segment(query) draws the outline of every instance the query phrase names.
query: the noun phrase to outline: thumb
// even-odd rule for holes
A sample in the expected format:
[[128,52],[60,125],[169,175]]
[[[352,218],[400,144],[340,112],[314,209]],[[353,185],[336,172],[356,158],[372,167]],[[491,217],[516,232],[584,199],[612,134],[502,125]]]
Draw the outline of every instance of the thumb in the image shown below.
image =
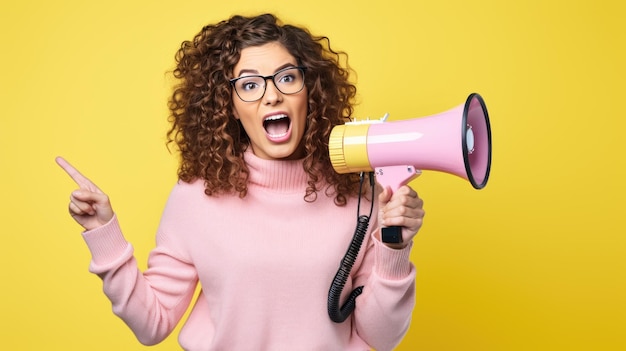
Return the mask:
[[387,203],[389,202],[393,194],[393,193],[390,187],[388,186],[384,188],[384,189],[379,195],[379,202],[381,206],[381,208]]
[[70,206],[70,211],[75,219],[75,215],[91,217],[101,225],[107,223],[113,216],[113,212],[110,201],[107,195],[103,193],[91,191],[84,189],[79,189],[71,193],[71,202],[73,206]]
[[92,191],[85,189],[78,189],[73,191],[71,195],[78,200],[95,204],[108,204],[109,200],[107,195],[99,192]]

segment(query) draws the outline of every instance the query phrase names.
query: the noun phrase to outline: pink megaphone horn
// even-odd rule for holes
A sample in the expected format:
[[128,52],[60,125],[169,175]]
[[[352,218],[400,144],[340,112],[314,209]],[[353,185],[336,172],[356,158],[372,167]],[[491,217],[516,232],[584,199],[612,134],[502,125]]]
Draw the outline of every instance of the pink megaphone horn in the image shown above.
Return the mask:
[[332,130],[329,141],[329,151],[333,168],[339,173],[364,172],[374,172],[379,183],[394,190],[414,179],[423,170],[441,171],[461,177],[469,181],[475,189],[481,189],[486,186],[490,173],[492,148],[491,131],[488,113],[483,99],[479,94],[471,93],[463,104],[444,112],[430,116],[398,121],[386,121],[386,116],[380,120],[356,121],[337,126]]

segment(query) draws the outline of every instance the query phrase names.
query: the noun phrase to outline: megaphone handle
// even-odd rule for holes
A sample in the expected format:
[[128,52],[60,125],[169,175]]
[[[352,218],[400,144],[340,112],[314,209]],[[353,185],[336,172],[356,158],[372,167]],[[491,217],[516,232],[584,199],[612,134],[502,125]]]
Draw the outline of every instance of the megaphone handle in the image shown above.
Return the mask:
[[[416,170],[414,166],[408,165],[403,165],[399,166],[388,166],[375,168],[375,174],[377,182],[384,188],[390,187],[392,191],[396,191],[401,187],[417,177],[421,174],[421,170]],[[381,240],[385,243],[402,243],[402,238],[401,227],[397,226],[381,227]]]

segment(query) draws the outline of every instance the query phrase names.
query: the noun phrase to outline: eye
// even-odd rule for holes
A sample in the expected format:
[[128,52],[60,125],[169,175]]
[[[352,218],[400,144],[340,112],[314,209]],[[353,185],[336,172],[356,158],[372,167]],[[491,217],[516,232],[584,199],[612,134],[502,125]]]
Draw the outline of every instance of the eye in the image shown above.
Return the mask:
[[242,85],[242,88],[247,91],[253,90],[257,88],[258,88],[258,84],[254,82],[247,82]]
[[295,71],[290,69],[289,71],[285,72],[281,75],[278,78],[278,82],[283,83],[293,83],[297,78],[295,73],[297,73]]
[[279,77],[279,82],[284,83],[289,83],[294,81],[295,79],[294,75],[289,73],[287,73]]
[[289,68],[283,72],[278,76],[277,77],[276,81],[280,83],[281,84],[290,84],[296,82],[300,80],[300,71],[297,69],[293,68]]
[[249,78],[243,78],[237,81],[238,89],[242,90],[243,91],[253,91],[260,88],[261,84],[258,78],[259,77],[251,77]]

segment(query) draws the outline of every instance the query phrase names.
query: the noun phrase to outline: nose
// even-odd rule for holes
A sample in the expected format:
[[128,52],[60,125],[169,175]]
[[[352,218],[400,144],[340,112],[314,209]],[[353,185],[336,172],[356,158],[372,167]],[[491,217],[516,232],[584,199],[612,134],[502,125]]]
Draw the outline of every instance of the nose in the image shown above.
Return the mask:
[[267,79],[266,82],[266,86],[265,93],[263,97],[265,103],[268,104],[272,105],[277,103],[278,102],[282,101],[282,94],[277,88],[273,80],[271,79]]

